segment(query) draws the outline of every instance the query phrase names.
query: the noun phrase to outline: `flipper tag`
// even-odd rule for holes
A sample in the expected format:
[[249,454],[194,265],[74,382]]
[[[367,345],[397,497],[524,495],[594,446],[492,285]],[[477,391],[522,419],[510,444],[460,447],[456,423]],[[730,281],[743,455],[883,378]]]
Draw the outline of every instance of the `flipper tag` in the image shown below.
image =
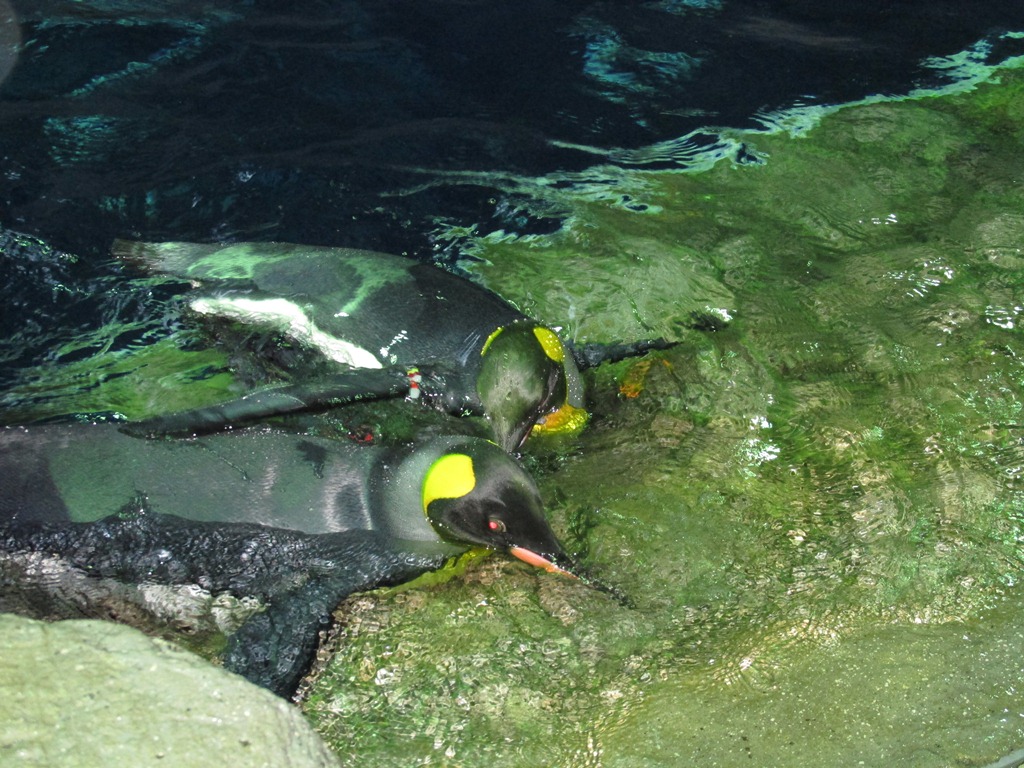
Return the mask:
[[422,380],[422,375],[418,368],[413,368],[408,371],[409,385],[409,391],[405,399],[412,401],[417,400],[422,396],[421,386]]

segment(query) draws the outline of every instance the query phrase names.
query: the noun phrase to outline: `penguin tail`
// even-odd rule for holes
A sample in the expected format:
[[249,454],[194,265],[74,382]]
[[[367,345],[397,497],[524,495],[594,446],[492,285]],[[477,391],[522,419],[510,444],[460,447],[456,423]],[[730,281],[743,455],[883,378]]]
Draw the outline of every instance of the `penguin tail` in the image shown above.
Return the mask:
[[190,268],[201,258],[224,247],[222,245],[176,242],[148,243],[144,242],[116,239],[111,246],[111,255],[116,259],[132,266],[148,274],[162,274],[185,278],[189,277]]

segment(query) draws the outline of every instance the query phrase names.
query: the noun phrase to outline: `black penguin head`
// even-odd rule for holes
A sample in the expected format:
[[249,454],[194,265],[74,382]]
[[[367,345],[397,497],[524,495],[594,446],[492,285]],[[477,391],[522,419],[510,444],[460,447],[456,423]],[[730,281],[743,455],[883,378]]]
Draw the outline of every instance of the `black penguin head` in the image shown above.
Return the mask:
[[512,452],[520,447],[534,427],[563,430],[579,428],[586,421],[586,413],[582,409],[582,381],[575,363],[556,334],[548,328],[524,322],[498,328],[486,341],[481,351],[482,363],[477,380],[477,392],[502,448]]
[[544,517],[539,492],[529,475],[507,454],[495,444],[481,440],[469,440],[454,447],[434,461],[426,473],[422,483],[422,506],[429,522],[440,536],[455,543],[480,546],[506,551],[530,564],[552,571],[575,575],[573,563],[564,551]]

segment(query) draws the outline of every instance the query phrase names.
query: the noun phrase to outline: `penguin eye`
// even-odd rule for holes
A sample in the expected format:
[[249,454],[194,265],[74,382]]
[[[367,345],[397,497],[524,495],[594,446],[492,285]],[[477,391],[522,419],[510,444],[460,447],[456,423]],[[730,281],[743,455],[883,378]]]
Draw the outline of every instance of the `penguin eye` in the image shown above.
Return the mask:
[[502,520],[495,518],[490,518],[487,523],[487,526],[490,531],[499,533],[503,533],[507,531],[507,526]]

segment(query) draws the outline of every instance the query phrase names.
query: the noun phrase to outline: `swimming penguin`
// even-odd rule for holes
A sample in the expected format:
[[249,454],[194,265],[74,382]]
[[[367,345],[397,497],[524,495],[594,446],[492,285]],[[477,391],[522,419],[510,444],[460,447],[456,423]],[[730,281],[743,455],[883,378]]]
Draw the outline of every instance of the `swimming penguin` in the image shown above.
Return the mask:
[[340,599],[354,591],[410,578],[473,546],[500,550],[552,572],[580,575],[543,517],[541,498],[530,476],[498,446],[480,438],[446,436],[403,447],[366,446],[265,429],[250,429],[186,440],[134,438],[119,431],[114,424],[72,424],[0,429],[0,561],[31,551],[61,558],[71,567],[124,582],[194,583],[241,597],[255,596],[267,601],[268,610],[250,619],[232,639],[225,662],[230,668],[283,695],[289,695],[310,665],[317,634]]
[[[112,254],[149,270],[192,280],[198,289],[189,306],[200,315],[224,318],[282,333],[347,369],[375,369],[383,373],[366,384],[362,397],[391,397],[405,393],[454,414],[484,415],[489,421],[496,441],[507,451],[517,450],[533,430],[576,430],[586,421],[583,384],[576,358],[553,330],[538,324],[489,291],[445,270],[398,256],[361,250],[274,243],[196,244],[115,241]],[[324,408],[349,400],[360,380],[343,371],[335,377],[267,390],[266,395],[175,415],[168,420],[150,419],[143,425],[153,433],[205,431],[290,410]],[[664,343],[660,341],[608,347],[613,355],[637,354]],[[592,365],[602,360],[598,345],[589,345],[589,353],[580,360]]]

